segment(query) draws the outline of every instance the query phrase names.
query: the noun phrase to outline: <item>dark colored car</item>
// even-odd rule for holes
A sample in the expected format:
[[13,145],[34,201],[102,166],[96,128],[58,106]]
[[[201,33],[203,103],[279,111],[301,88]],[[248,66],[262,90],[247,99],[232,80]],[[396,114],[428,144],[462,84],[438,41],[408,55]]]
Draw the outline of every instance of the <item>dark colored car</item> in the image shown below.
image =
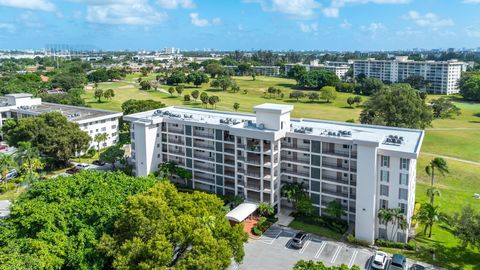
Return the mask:
[[416,264],[413,264],[410,268],[410,270],[425,270],[426,268],[424,266]]
[[80,172],[80,169],[76,167],[73,167],[71,168],[67,170],[66,169],[66,173],[70,174],[74,174]]
[[390,265],[390,269],[401,270],[405,270],[406,268],[406,257],[405,257],[402,255],[398,254],[394,254],[392,257]]
[[95,160],[91,163],[98,166],[102,166],[106,164],[104,161],[99,160]]
[[303,232],[298,232],[292,239],[291,246],[295,248],[300,249],[304,246],[305,243],[308,239],[308,234],[307,234]]

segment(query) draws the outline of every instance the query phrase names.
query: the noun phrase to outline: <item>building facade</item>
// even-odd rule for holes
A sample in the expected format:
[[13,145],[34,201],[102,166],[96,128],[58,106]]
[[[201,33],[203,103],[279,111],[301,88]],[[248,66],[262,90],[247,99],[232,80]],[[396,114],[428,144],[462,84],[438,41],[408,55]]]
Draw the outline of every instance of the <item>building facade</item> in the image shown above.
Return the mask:
[[[280,74],[280,67],[278,66],[252,66],[252,71],[256,74],[254,75],[269,76],[279,76]],[[225,69],[231,74],[235,74],[235,75],[239,76],[246,75],[239,71],[237,66],[224,66]]]
[[[264,104],[254,107],[255,114],[244,114],[175,107],[171,107],[124,116],[124,120],[131,122],[132,162],[136,176],[144,176],[157,170],[162,163],[171,161],[192,172],[192,180],[173,179],[194,188],[225,195],[239,195],[251,202],[267,202],[279,209],[290,206],[280,193],[281,187],[287,183],[303,183],[314,204],[315,213],[321,215],[331,201],[338,201],[345,211],[344,219],[355,226],[356,237],[372,242],[377,238],[386,237],[386,228],[378,220],[377,215],[379,208],[401,208],[410,225],[413,213],[415,194],[416,161],[423,138],[423,131],[415,130],[291,118],[292,105]],[[398,231],[393,240],[406,242],[409,230]]]
[[354,61],[353,70],[355,77],[363,73],[367,77],[371,77],[379,79],[385,82],[389,82],[394,83],[403,81],[409,77],[414,75],[423,77],[429,84],[425,91],[436,94],[454,94],[459,92],[458,81],[460,79],[462,72],[466,70],[466,64],[457,60],[441,61],[413,61],[403,57],[397,57],[393,60],[379,60],[371,59]]
[[319,64],[318,61],[312,61],[312,63],[310,64],[286,64],[285,67],[285,71],[284,75],[287,76],[290,69],[298,65],[305,67],[306,71],[324,69],[336,74],[338,78],[342,80],[345,79],[347,73],[351,66],[347,63],[339,62],[327,62],[324,64]]
[[108,139],[100,145],[100,148],[108,147],[117,143],[119,136],[118,130],[119,128],[119,119],[122,115],[122,113],[104,110],[73,106],[42,102],[41,98],[32,98],[32,94],[8,94],[0,98],[0,127],[3,126],[4,121],[11,118],[15,119],[29,117],[33,117],[43,113],[56,111],[62,113],[69,120],[78,124],[80,129],[88,133],[92,139],[90,148],[98,149],[98,144],[94,141],[95,135],[102,133],[108,133]]

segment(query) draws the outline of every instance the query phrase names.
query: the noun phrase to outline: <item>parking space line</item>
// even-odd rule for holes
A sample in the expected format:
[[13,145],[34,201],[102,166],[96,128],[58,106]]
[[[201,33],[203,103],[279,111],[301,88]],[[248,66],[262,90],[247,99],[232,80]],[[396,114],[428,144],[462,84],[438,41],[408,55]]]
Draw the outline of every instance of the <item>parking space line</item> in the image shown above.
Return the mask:
[[299,253],[301,254],[304,253],[305,250],[311,242],[311,240],[309,239],[302,248]]
[[340,252],[341,248],[341,246],[339,245],[337,245],[337,249],[334,254],[332,258],[331,263],[334,263],[338,256]]
[[290,239],[286,244],[284,247],[285,249],[289,249],[292,241],[292,239]]
[[348,267],[351,268],[358,253],[358,250],[355,250],[353,255],[349,262]]
[[318,258],[325,247],[326,246],[326,242],[324,241],[323,241],[318,251],[316,252],[315,256],[316,260]]
[[276,236],[271,238],[273,239],[267,240],[262,239],[266,237],[263,236],[266,234],[264,234],[261,236],[260,236],[259,240],[264,243],[270,245],[274,244],[273,243],[283,231],[284,230],[279,230],[279,232],[275,235]]

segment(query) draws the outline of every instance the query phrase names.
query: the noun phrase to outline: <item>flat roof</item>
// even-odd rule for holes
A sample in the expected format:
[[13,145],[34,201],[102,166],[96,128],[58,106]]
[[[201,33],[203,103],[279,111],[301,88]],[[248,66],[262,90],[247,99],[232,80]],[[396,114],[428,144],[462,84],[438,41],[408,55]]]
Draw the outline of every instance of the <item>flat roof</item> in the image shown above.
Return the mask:
[[24,93],[19,93],[15,94],[7,94],[4,96],[8,97],[11,96],[9,97],[22,98],[27,97],[31,97],[33,96],[32,94]]
[[38,114],[49,112],[59,112],[68,118],[69,120],[78,122],[94,118],[104,117],[109,116],[114,117],[118,117],[122,115],[122,113],[113,111],[95,109],[84,107],[75,106],[50,103],[43,102],[39,105],[25,106],[20,106],[11,110],[25,113]]
[[260,105],[254,106],[254,111],[260,110],[264,110],[277,111],[283,113],[285,113],[293,110],[295,106],[282,104],[269,103],[265,103]]
[[[378,143],[380,149],[412,153],[418,153],[424,134],[423,130],[359,124],[300,118],[290,118],[291,129],[290,133],[302,134],[327,138],[335,138],[353,141],[361,141],[374,142]],[[256,119],[256,114],[218,111],[213,110],[179,107],[172,106],[125,116],[124,119],[128,121],[150,122],[157,118],[163,117],[180,121],[190,122],[191,124],[200,123],[231,126],[236,128],[253,129],[266,132],[273,132],[273,130],[261,130],[255,127]],[[263,104],[255,107],[271,106],[281,108],[284,106],[294,107],[290,105],[274,104]]]

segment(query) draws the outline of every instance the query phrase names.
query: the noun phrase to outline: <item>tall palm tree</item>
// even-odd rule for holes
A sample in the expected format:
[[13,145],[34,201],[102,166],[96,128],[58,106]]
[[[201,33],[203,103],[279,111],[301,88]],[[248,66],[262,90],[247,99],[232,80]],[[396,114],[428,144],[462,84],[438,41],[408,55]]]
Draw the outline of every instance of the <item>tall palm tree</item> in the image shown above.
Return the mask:
[[429,233],[428,237],[431,238],[432,232],[432,228],[435,222],[437,222],[440,218],[440,214],[438,206],[435,206],[429,203],[425,203],[423,204],[422,204],[417,214],[416,219],[425,226],[424,230],[424,234],[426,234],[427,230],[428,229],[429,229]]
[[17,164],[14,159],[12,155],[5,154],[1,153],[3,154],[0,154],[0,172],[1,178],[5,185],[5,190],[9,189],[8,188],[8,182],[7,175],[11,169],[18,167],[17,166]]
[[431,186],[433,187],[434,184],[435,170],[439,170],[438,171],[441,175],[445,175],[445,173],[449,173],[447,162],[443,158],[437,157],[433,159],[432,159],[428,165],[425,168],[427,175],[431,176]]
[[392,225],[393,223],[391,239],[393,240],[397,232],[399,227],[399,223],[404,219],[404,215],[401,209],[399,208],[394,208],[390,209],[387,209],[390,211],[392,218]]
[[100,151],[100,147],[101,143],[102,142],[106,141],[108,138],[108,134],[106,133],[99,133],[95,135],[94,139],[95,143],[96,141],[98,145],[98,151]]
[[160,165],[159,172],[159,178],[164,179],[170,179],[177,169],[177,165],[173,162],[169,161],[171,162],[165,162]]
[[440,190],[434,187],[431,187],[427,189],[427,195],[430,199],[430,204],[434,205],[434,197],[436,196],[440,196],[441,194]]
[[23,169],[27,171],[28,180],[31,180],[33,178],[35,170],[42,168],[42,162],[38,159],[39,155],[39,151],[37,147],[32,146],[31,142],[19,142],[19,146],[16,153],[14,157],[16,161]]
[[388,239],[388,225],[393,219],[392,211],[390,209],[382,208],[378,210],[378,214],[377,215],[381,223],[386,224],[386,235]]

